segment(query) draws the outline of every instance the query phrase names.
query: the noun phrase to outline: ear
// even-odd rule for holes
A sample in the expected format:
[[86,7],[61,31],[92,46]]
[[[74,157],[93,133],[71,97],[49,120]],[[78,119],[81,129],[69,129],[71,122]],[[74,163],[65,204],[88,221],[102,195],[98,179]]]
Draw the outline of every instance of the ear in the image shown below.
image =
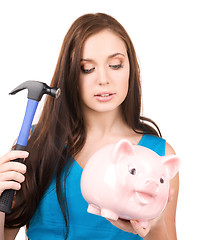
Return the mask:
[[115,163],[121,159],[122,155],[130,156],[134,154],[133,146],[132,146],[131,142],[127,141],[129,140],[123,139],[121,140],[117,143],[114,145],[114,147],[112,151],[112,162]]
[[177,173],[179,169],[180,165],[180,159],[175,155],[170,155],[166,156],[163,156],[162,159],[163,163],[165,167],[168,179],[171,180]]

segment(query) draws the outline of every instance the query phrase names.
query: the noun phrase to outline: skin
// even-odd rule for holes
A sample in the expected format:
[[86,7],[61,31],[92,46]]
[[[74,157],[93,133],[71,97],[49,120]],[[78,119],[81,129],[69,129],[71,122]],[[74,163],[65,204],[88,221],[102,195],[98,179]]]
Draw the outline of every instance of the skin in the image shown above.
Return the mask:
[[[81,64],[81,69],[86,71],[80,73],[80,85],[82,100],[82,107],[84,112],[85,120],[87,127],[87,138],[85,146],[79,154],[75,158],[83,169],[87,161],[98,148],[110,143],[114,143],[123,138],[130,140],[133,144],[137,144],[142,136],[132,131],[125,123],[122,118],[121,111],[121,105],[128,90],[129,67],[129,63],[124,42],[116,35],[110,31],[105,30],[90,37],[86,42],[84,46]],[[171,180],[170,185],[171,190],[170,193],[169,202],[164,212],[158,218],[151,221],[146,229],[142,228],[135,220],[131,221],[118,220],[116,221],[108,220],[114,225],[122,230],[136,234],[138,234],[146,240],[164,240],[169,239],[173,240],[177,239],[176,234],[175,221],[176,209],[179,185],[179,179],[178,174]],[[96,101],[96,93],[102,91],[116,92],[115,96],[111,101],[105,102]],[[166,155],[176,154],[174,150],[167,142],[166,147]],[[113,63],[118,65],[118,64],[122,63],[122,67],[117,69],[112,68]],[[113,58],[108,57],[116,53],[122,53]]]
[[[123,118],[121,112],[121,104],[124,100],[128,91],[129,73],[130,67],[125,44],[116,34],[108,30],[104,30],[88,38],[85,43],[83,49],[82,58],[80,62],[80,80],[79,84],[82,103],[81,104],[87,131],[87,135],[86,142],[82,150],[74,158],[83,169],[91,155],[100,148],[107,144],[116,142],[123,138],[128,140],[134,144],[138,144],[142,136],[141,134],[138,134],[128,127]],[[146,229],[142,228],[135,220],[129,221],[119,220],[115,221],[109,220],[115,226],[125,231],[140,235],[145,240],[168,240],[166,239],[177,240],[176,235],[175,220],[177,200],[179,185],[179,178],[177,174],[170,182],[170,200],[164,212],[158,218],[151,221]],[[16,151],[7,154],[0,158],[0,163],[5,164],[9,162],[11,158],[14,159],[22,156]],[[22,177],[24,173],[25,169],[15,167],[12,171],[16,173],[11,176],[20,184],[23,179]],[[19,229],[12,230],[5,230],[5,240],[13,240]],[[166,147],[166,155],[175,154],[173,149],[167,142]],[[6,176],[4,180],[5,185],[1,185],[0,191],[4,191],[6,184]],[[8,177],[10,170],[8,170],[6,175]],[[0,214],[1,223],[3,218]],[[17,184],[16,188],[20,188]],[[104,96],[100,96],[102,93]]]

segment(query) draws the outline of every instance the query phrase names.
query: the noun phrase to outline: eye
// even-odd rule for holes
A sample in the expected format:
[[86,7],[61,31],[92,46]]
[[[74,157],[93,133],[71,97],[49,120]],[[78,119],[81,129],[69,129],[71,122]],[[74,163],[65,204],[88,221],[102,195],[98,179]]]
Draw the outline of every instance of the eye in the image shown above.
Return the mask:
[[122,64],[119,64],[115,65],[110,65],[108,66],[115,70],[117,70],[124,67],[123,66]]
[[160,178],[160,183],[163,184],[164,183],[164,179],[162,178]]
[[133,175],[137,174],[136,173],[136,169],[134,167],[130,166],[129,165],[129,169],[128,169],[130,174]]
[[94,69],[95,71],[95,67],[89,68],[84,68],[84,66],[81,66],[81,71],[85,74],[87,74],[93,72]]

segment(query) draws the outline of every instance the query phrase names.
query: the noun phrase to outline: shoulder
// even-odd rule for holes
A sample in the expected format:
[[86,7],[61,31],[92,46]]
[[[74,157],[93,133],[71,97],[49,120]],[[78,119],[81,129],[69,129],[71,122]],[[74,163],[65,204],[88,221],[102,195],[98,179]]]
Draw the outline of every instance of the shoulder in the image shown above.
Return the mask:
[[163,156],[165,155],[166,141],[166,140],[160,137],[152,135],[144,134],[139,144],[140,145],[141,145],[150,149],[156,152],[158,155]]
[[166,141],[165,151],[165,155],[173,155],[171,154],[175,155],[176,153],[172,146],[168,143]]
[[161,156],[170,155],[174,155],[176,154],[175,151],[171,145],[163,138],[153,135],[144,134],[139,143],[139,145],[145,146],[146,147],[154,151],[159,155]]

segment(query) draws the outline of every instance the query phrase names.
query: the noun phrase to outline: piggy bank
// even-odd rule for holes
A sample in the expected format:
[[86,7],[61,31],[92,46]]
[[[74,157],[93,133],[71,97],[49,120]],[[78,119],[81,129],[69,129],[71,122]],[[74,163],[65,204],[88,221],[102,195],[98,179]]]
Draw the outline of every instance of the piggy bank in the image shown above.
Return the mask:
[[84,198],[89,203],[87,211],[90,213],[102,216],[109,219],[116,220],[119,218],[129,220],[134,219],[138,221],[145,229],[149,221],[157,217],[165,208],[168,201],[169,193],[169,182],[176,174],[178,172],[180,160],[176,155],[160,156],[153,151],[145,147],[138,145],[133,145],[128,141],[123,139],[115,144],[109,144],[95,152],[84,167],[81,179],[81,191]]

